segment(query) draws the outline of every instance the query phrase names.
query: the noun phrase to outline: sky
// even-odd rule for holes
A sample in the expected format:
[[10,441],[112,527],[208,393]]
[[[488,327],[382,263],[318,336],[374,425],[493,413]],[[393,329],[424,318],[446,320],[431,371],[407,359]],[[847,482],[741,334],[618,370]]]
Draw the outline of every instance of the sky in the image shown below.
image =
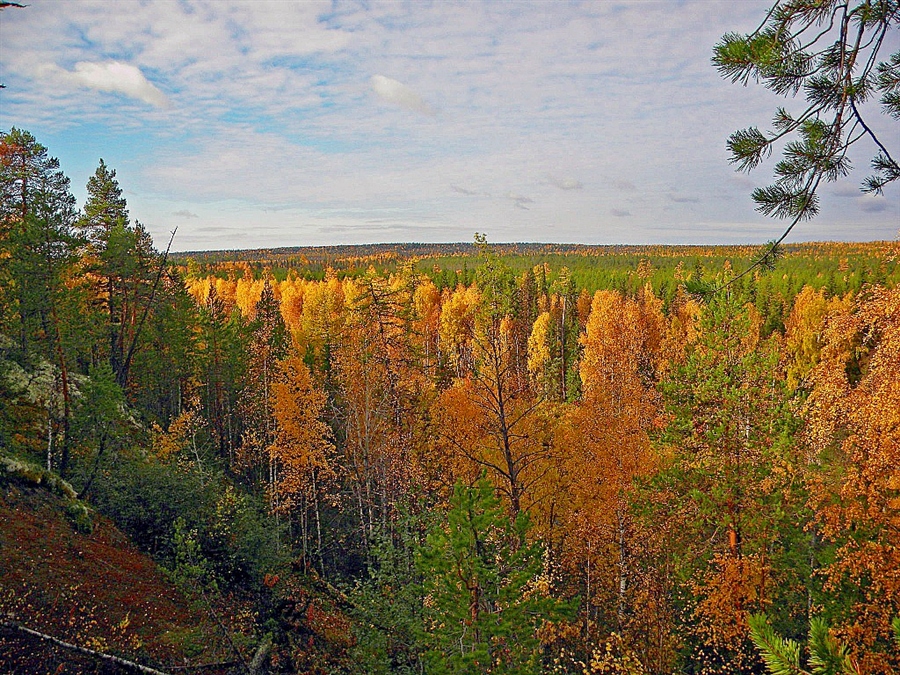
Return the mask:
[[[487,233],[489,241],[606,244],[763,243],[781,234],[786,223],[755,213],[750,191],[771,181],[775,158],[748,175],[734,172],[724,145],[731,131],[753,125],[765,126],[779,104],[799,113],[802,102],[783,100],[759,86],[744,87],[722,79],[710,64],[713,45],[727,32],[750,32],[763,19],[770,3],[756,0],[637,1],[337,2],[258,0],[247,2],[175,0],[29,0],[27,8],[0,11],[0,129],[26,128],[59,159],[81,204],[100,157],[115,170],[133,217],[141,221],[162,248],[177,227],[173,251],[389,242],[471,242],[475,232]],[[822,189],[821,215],[797,226],[788,241],[896,240],[900,223],[900,186],[890,186],[882,197],[864,196],[858,191],[874,150],[860,142],[851,177]],[[888,146],[900,147],[900,126],[873,108],[866,114]],[[895,29],[884,52],[896,51],[900,40]]]

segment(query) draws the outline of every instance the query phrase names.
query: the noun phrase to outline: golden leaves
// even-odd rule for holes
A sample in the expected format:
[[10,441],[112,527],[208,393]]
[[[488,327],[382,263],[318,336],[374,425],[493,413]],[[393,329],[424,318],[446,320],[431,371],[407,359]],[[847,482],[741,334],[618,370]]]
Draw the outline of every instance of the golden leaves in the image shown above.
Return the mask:
[[534,380],[539,381],[544,370],[551,359],[550,348],[550,326],[552,318],[550,312],[541,312],[534,323],[531,334],[528,339],[528,354],[527,365],[529,372]]
[[[835,590],[848,581],[861,591],[846,619],[837,629],[854,644],[869,644],[878,637],[889,641],[889,620],[900,611],[900,506],[900,289],[869,288],[859,295],[850,311],[843,307],[828,315],[819,362],[807,376],[812,388],[803,411],[808,423],[806,439],[820,458],[829,458],[809,478],[810,500],[822,537],[838,545],[836,560],[823,571],[828,585]],[[873,672],[885,666],[877,652],[870,652],[865,666]]]
[[823,335],[826,319],[829,315],[849,310],[850,298],[827,298],[823,290],[815,291],[811,286],[805,286],[796,297],[791,312],[785,323],[784,361],[789,390],[795,390],[818,362],[823,342]]
[[277,426],[275,441],[268,448],[268,454],[276,469],[274,485],[276,503],[281,510],[290,508],[307,487],[313,469],[329,470],[328,454],[331,447],[329,427],[321,420],[324,410],[325,394],[313,384],[309,370],[298,355],[292,355],[280,363],[278,378],[272,385],[273,411]]

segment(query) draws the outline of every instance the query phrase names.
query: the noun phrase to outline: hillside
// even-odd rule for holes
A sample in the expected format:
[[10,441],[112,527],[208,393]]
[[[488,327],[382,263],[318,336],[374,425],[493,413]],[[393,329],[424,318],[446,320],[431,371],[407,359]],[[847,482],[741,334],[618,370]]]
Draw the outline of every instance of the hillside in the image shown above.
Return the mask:
[[[67,513],[73,511],[66,498],[21,481],[0,483],[0,614],[32,629],[96,651],[111,653],[148,665],[165,666],[217,662],[229,659],[222,644],[221,634],[212,621],[199,612],[148,556],[144,555],[107,519],[93,513],[93,531],[84,533]],[[78,673],[115,672],[97,659],[75,653],[7,627],[0,628],[0,673]],[[220,672],[216,669],[203,670],[208,673]]]

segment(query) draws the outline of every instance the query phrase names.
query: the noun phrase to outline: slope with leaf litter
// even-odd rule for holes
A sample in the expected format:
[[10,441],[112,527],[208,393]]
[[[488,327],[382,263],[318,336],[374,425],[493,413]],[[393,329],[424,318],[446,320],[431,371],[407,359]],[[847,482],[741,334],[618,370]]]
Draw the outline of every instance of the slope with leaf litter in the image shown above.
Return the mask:
[[[92,533],[79,532],[66,512],[65,500],[40,488],[17,483],[0,486],[0,617],[76,645],[158,667],[228,661],[215,626],[192,606],[149,557],[140,553],[110,521],[95,514]],[[60,648],[7,626],[0,629],[0,672],[41,673],[77,673],[110,672],[99,660]]]

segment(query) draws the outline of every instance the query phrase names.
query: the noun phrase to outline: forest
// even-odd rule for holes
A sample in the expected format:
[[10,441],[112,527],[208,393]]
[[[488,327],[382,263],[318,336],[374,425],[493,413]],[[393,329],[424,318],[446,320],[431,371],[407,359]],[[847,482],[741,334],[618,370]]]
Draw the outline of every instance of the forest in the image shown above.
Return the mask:
[[14,672],[133,672],[138,664],[156,673],[541,673],[554,674],[899,673],[900,663],[900,243],[894,242],[794,244],[772,265],[747,271],[758,252],[754,247],[597,247],[492,243],[477,233],[474,243],[168,254],[130,213],[115,171],[101,160],[79,208],[58,161],[28,131],[12,128],[0,138],[0,668]]

